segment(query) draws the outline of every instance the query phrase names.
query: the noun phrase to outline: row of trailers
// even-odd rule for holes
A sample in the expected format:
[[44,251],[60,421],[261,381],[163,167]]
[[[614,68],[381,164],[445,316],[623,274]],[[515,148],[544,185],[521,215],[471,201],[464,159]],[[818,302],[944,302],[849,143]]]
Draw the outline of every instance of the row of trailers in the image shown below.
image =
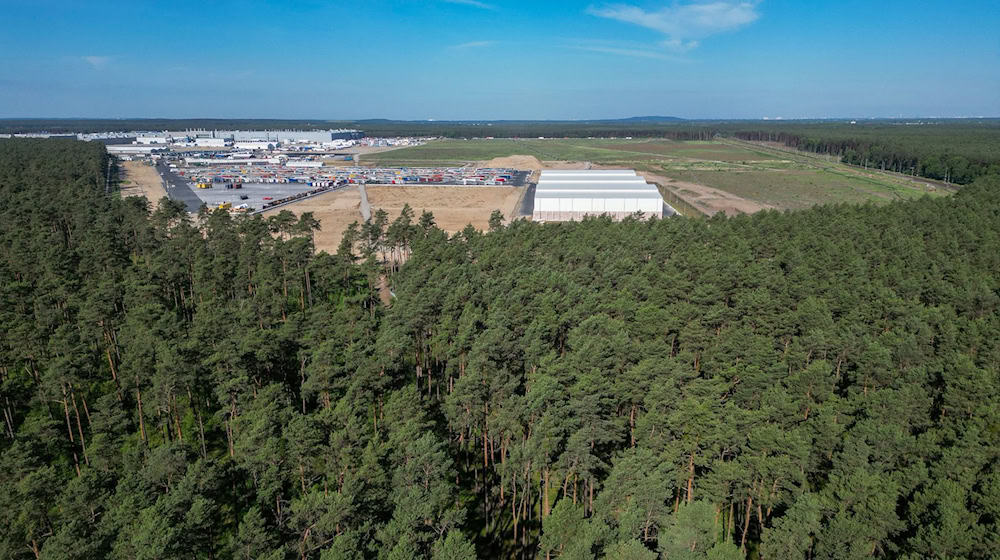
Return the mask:
[[579,220],[586,216],[608,215],[615,220],[638,214],[645,218],[663,216],[664,202],[656,185],[650,184],[633,170],[543,170],[535,191],[533,213],[533,221],[562,221]]

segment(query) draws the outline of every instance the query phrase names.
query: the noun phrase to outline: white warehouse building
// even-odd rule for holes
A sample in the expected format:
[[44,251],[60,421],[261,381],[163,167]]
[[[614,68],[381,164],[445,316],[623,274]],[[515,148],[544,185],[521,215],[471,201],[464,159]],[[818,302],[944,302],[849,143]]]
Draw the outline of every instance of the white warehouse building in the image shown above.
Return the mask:
[[581,219],[585,216],[595,216],[606,214],[615,219],[621,219],[639,212],[646,218],[663,216],[664,202],[657,186],[648,183],[633,170],[543,170],[535,190],[533,221],[564,221]]
[[229,142],[225,139],[221,138],[196,138],[194,141],[195,146],[200,147],[226,147]]

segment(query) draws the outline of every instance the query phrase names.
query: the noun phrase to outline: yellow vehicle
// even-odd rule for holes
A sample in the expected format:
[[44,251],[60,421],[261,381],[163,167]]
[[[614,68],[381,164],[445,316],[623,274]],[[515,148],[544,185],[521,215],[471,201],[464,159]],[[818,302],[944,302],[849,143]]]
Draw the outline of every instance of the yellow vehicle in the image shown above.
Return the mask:
[[212,187],[211,183],[202,182],[198,182],[196,186],[200,189],[208,189],[212,188]]
[[229,209],[233,206],[231,202],[225,202],[220,204],[219,204],[217,208],[220,209],[224,210]]

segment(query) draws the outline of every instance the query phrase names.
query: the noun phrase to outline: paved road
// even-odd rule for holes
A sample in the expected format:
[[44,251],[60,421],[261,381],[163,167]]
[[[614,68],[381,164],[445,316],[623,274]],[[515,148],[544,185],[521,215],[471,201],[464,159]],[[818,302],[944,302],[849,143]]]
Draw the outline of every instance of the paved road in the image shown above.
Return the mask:
[[188,212],[197,213],[202,205],[202,201],[195,193],[189,185],[188,180],[184,177],[172,172],[167,165],[161,161],[156,165],[156,169],[165,183],[166,191],[169,198],[184,203]]
[[366,184],[362,183],[359,185],[359,189],[361,197],[360,210],[363,217],[365,221],[371,220],[372,216],[371,208],[367,194],[365,185]]
[[532,171],[515,171],[513,174],[512,179],[510,183],[507,184],[510,186],[524,186],[529,183],[527,180]]
[[517,216],[524,217],[533,215],[534,199],[536,187],[536,183],[527,183],[522,197],[520,206],[517,212]]

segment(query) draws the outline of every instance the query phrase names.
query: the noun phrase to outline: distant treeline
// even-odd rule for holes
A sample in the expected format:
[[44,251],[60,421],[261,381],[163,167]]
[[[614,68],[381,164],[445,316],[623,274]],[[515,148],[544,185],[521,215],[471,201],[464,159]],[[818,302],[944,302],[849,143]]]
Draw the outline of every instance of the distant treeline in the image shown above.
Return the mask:
[[96,132],[156,131],[160,130],[215,129],[296,129],[303,130],[341,128],[361,129],[371,136],[437,136],[450,138],[501,137],[627,137],[662,137],[680,140],[708,140],[715,134],[715,127],[704,124],[689,124],[678,119],[659,117],[646,120],[631,119],[586,121],[400,121],[380,119],[345,121],[256,119],[0,119],[0,133],[33,133],[46,132],[59,134]]
[[718,132],[717,126],[704,123],[619,120],[615,121],[484,121],[480,122],[438,121],[433,122],[415,121],[370,121],[353,123],[369,136],[437,136],[449,138],[481,138],[485,137],[508,138],[566,137],[570,138],[607,137],[667,138],[677,140],[709,140]]
[[791,147],[816,153],[837,155],[843,162],[855,165],[909,174],[961,184],[966,184],[983,175],[1000,173],[1000,122],[993,120],[976,120],[972,121],[947,121],[909,125],[899,122],[883,122],[854,125],[843,123],[805,124],[774,124],[766,126],[742,127],[722,132],[744,140],[779,142]]
[[267,130],[280,129],[307,130],[338,128],[352,128],[351,123],[320,120],[250,119],[174,119],[154,118],[152,119],[0,119],[0,134],[46,132],[56,134],[69,134],[99,132],[159,131],[166,130],[177,131],[191,129],[232,129]]

